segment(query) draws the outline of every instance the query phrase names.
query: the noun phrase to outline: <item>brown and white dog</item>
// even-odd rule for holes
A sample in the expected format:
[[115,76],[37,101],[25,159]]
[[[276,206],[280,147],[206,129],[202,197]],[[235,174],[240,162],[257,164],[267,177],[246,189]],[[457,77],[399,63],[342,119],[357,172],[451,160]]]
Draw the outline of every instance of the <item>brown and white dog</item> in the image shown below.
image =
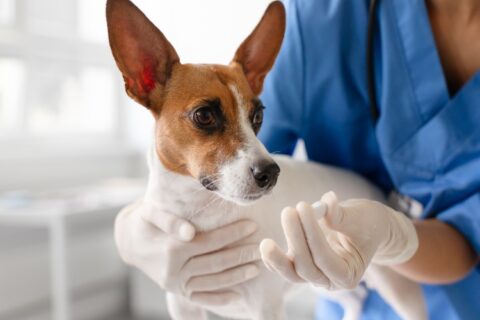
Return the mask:
[[[285,14],[283,4],[275,1],[269,6],[260,22],[251,34],[241,45],[229,65],[204,65],[182,64],[175,50],[165,37],[147,18],[141,11],[128,0],[107,0],[107,17],[110,45],[117,64],[123,76],[128,95],[149,110],[155,119],[155,141],[148,158],[150,171],[148,187],[144,200],[163,210],[190,220],[199,231],[214,229],[240,219],[252,219],[259,225],[259,230],[246,241],[257,243],[268,237],[285,246],[279,214],[283,208],[301,200],[314,203],[325,192],[335,189],[340,199],[359,198],[383,200],[382,194],[374,187],[358,176],[340,169],[304,162],[297,162],[287,157],[272,157],[256,136],[262,124],[263,107],[258,97],[262,89],[264,78],[273,65],[282,42],[285,28]],[[182,297],[169,294],[168,305],[172,318],[181,320],[206,319],[205,309],[229,318],[280,319],[284,317],[283,304],[286,291],[293,286],[262,267],[259,277],[232,288],[243,297],[243,302],[223,307],[205,307],[194,304]],[[422,299],[418,286],[404,280],[412,293],[407,297],[401,296],[395,287],[389,285],[391,279],[399,276],[385,268],[368,269],[374,282],[380,283],[379,291],[401,316],[408,319],[425,319],[423,310],[411,310],[407,299]],[[353,319],[359,315],[362,303],[358,293],[343,292],[337,295],[347,310],[346,317]]]

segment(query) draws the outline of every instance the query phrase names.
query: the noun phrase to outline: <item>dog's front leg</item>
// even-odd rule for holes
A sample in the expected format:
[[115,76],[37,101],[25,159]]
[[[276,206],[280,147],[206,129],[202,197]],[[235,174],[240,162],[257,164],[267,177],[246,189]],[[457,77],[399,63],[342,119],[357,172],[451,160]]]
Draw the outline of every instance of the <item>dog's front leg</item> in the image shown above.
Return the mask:
[[207,320],[207,314],[205,310],[201,307],[189,301],[183,297],[176,295],[172,293],[167,293],[167,301],[168,311],[170,315],[173,320],[193,320],[191,319],[200,320]]
[[382,266],[371,264],[365,275],[365,279],[368,286],[374,289],[379,293],[383,300],[391,306],[402,319],[409,320],[424,320],[428,319],[428,314],[422,288],[418,283],[404,277],[398,273],[386,266]]
[[368,293],[367,289],[363,286],[358,286],[354,289],[350,290],[343,290],[331,291],[321,288],[315,288],[315,292],[318,292],[321,298],[324,299],[335,302],[335,303],[340,305],[344,311],[343,320],[356,320],[360,319],[363,307],[364,301]]
[[362,311],[364,302],[368,292],[366,288],[362,286],[358,286],[357,288],[351,290],[338,292],[340,297],[337,302],[343,307],[344,313],[343,320],[359,320],[361,316]]

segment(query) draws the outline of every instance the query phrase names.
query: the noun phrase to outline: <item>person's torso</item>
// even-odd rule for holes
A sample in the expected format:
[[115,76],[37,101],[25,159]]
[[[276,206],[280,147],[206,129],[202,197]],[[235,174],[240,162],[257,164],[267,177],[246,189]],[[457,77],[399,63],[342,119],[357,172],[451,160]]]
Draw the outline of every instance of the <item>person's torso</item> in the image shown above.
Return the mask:
[[[378,32],[375,36],[375,76],[380,115],[378,123],[372,123],[369,107],[365,59],[369,0],[353,1],[339,0],[321,1],[297,0],[296,4],[300,31],[302,36],[304,67],[304,113],[300,134],[305,143],[310,160],[346,167],[362,174],[379,185],[387,192],[393,188],[421,202],[425,208],[425,216],[433,217],[436,213],[449,208],[480,191],[480,73],[476,73],[454,96],[450,97],[432,34],[423,0],[399,0],[381,1],[377,15]],[[432,319],[456,319],[452,300],[439,286],[425,287]],[[381,307],[377,297],[372,294],[366,304],[365,319],[384,319],[395,316],[387,306]],[[457,286],[466,290],[480,286],[480,272],[478,268]],[[470,299],[473,306],[475,298],[465,294],[465,304]]]

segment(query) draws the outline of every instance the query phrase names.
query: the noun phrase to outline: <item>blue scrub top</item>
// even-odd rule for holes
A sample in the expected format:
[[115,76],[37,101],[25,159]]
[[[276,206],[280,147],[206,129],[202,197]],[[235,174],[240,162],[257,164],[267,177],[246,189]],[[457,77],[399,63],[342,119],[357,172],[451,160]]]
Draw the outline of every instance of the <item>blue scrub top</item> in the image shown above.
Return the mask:
[[[369,0],[286,0],[287,16],[287,29],[283,45],[273,70],[266,79],[262,100],[267,107],[260,137],[270,151],[291,154],[299,138],[304,140],[308,155],[311,160],[343,167],[356,171],[377,184],[387,192],[393,188],[421,202],[425,208],[424,217],[435,217],[458,229],[480,255],[480,72],[452,97],[449,93],[431,30],[424,0],[395,0],[381,1],[377,15],[378,31],[375,41],[377,99],[380,105],[380,118],[375,126],[371,122],[367,92],[365,59],[366,49],[366,36]],[[431,319],[480,319],[480,265],[464,279],[449,286],[423,286]],[[375,292],[370,292],[364,307],[363,319],[399,319]],[[342,312],[338,306],[326,301],[320,301],[317,313],[319,319],[340,319]]]

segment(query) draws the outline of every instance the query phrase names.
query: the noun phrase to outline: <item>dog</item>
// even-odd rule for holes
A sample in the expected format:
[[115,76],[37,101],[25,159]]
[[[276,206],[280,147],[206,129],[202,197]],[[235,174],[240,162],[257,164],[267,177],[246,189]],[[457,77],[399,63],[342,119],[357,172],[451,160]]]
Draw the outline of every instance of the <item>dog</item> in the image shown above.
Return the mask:
[[[148,155],[149,179],[144,200],[163,210],[189,220],[199,232],[211,230],[241,219],[250,219],[258,224],[259,230],[245,241],[258,244],[263,238],[270,238],[286,248],[279,215],[283,208],[301,200],[313,203],[328,190],[335,190],[340,199],[363,198],[384,201],[383,194],[375,187],[362,178],[350,172],[329,166],[296,161],[284,156],[271,156],[257,137],[263,118],[263,106],[258,97],[262,90],[263,80],[273,65],[281,46],[285,29],[285,11],[283,5],[277,1],[270,4],[258,25],[240,46],[230,65],[204,65],[182,64],[174,48],[156,26],[129,0],[107,0],[107,20],[110,46],[117,65],[123,76],[127,94],[150,111],[155,120],[154,143]],[[265,320],[277,320],[285,318],[283,307],[285,295],[294,286],[268,271],[259,261],[260,275],[256,278],[231,288],[242,296],[242,302],[220,307],[197,305],[180,296],[167,294],[168,307],[173,320],[207,319],[206,310],[225,317]],[[374,266],[366,272],[367,284],[374,286],[388,303],[405,319],[426,319],[424,311],[419,309],[412,310],[392,283],[401,276],[386,268]],[[354,319],[359,316],[365,292],[357,290],[333,293],[346,310],[344,317]],[[403,278],[403,284],[409,288],[409,298],[423,299],[419,286]]]

